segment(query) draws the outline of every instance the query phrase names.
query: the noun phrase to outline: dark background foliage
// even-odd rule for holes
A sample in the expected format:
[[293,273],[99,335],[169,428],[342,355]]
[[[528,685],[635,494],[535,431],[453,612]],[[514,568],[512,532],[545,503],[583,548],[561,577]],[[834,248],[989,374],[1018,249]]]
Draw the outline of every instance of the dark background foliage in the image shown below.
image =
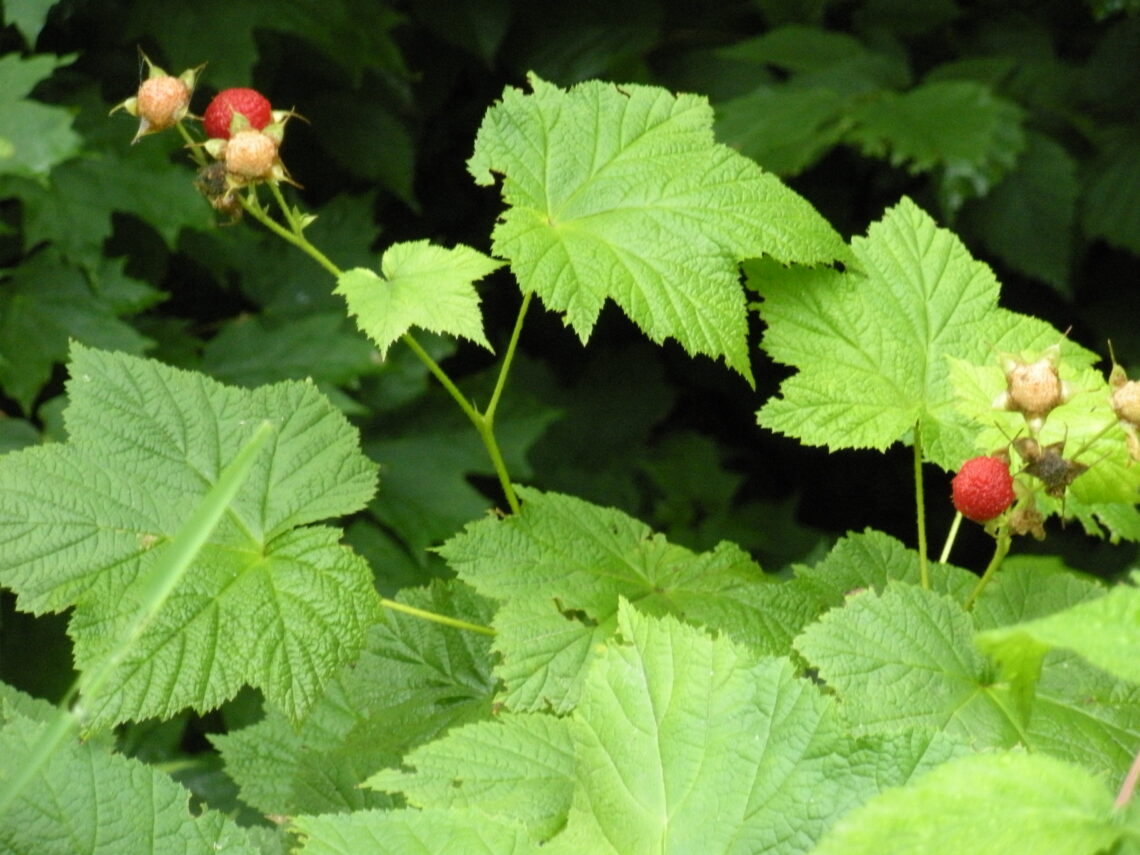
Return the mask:
[[[373,265],[385,245],[408,238],[467,244],[485,251],[500,204],[496,191],[476,187],[464,169],[481,116],[507,85],[522,86],[527,70],[562,86],[595,77],[707,94],[718,112],[718,136],[782,176],[848,236],[861,233],[903,194],[912,196],[997,271],[1007,307],[1044,318],[1106,356],[1108,339],[1132,377],[1140,366],[1140,19],[1135,2],[978,2],[879,0],[657,0],[513,3],[506,0],[321,1],[213,0],[192,3],[67,1],[56,4],[7,4],[0,39],[0,137],[42,139],[42,158],[24,165],[0,158],[0,411],[0,448],[58,439],[68,339],[147,354],[242,385],[311,376],[356,420],[368,452],[382,464],[381,494],[348,528],[386,592],[445,571],[427,550],[497,502],[492,474],[474,434],[398,346],[384,364],[348,320],[326,274],[310,261],[250,224],[220,225],[192,185],[193,173],[172,132],[130,145],[133,121],[106,112],[138,86],[141,50],[171,74],[207,62],[191,107],[199,114],[220,87],[252,85],[309,121],[291,123],[283,152],[302,204],[320,215],[310,235],[341,266]],[[555,315],[532,307],[500,426],[516,478],[633,512],[678,542],[702,549],[729,538],[746,547],[772,572],[819,554],[836,535],[874,525],[914,545],[909,451],[828,454],[758,429],[753,414],[784,376],[755,348],[756,390],[718,364],[652,345],[612,306],[585,348]],[[0,678],[53,699],[66,687],[69,655],[60,620],[22,617],[5,596],[0,614]],[[1079,532],[1057,530],[1040,547],[1091,573],[1110,576],[1134,560],[1132,546],[1096,546]],[[520,293],[507,271],[481,284],[489,339],[501,349],[514,321]],[[486,386],[492,359],[483,352],[434,340],[429,347],[470,390]],[[184,737],[184,720],[123,735],[134,751],[172,752]],[[951,522],[947,473],[930,471],[928,501],[933,539]],[[981,530],[971,529],[955,552],[958,562],[974,567],[987,549]],[[218,728],[242,719],[245,698],[197,728]],[[13,86],[29,67],[27,98]]]

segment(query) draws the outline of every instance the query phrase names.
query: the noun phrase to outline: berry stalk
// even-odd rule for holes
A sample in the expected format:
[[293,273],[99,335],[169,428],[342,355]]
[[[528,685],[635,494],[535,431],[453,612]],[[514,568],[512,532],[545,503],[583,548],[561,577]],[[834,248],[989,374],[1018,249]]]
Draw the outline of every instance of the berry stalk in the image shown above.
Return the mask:
[[921,422],[916,422],[914,428],[913,453],[917,527],[918,552],[920,567],[920,580],[922,588],[926,590],[930,589],[925,522],[925,507],[922,464],[923,456]]
[[995,552],[982,576],[963,604],[963,608],[967,611],[971,610],[978,597],[988,584],[992,576],[996,573],[1010,549],[1012,538],[1010,528],[1007,524],[1001,526],[997,534]]

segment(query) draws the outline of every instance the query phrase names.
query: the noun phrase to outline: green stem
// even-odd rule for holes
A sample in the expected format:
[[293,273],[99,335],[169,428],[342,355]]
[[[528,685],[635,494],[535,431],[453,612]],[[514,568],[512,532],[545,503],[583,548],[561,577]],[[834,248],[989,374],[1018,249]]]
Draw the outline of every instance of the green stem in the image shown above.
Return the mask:
[[930,583],[927,550],[927,543],[925,523],[925,509],[922,462],[923,458],[921,423],[916,421],[914,428],[913,457],[918,549],[920,568],[920,581],[923,589],[930,589]]
[[[421,361],[448,393],[475,427],[488,453],[511,512],[518,513],[520,505],[493,430],[494,412],[498,405],[506,379],[516,351],[524,316],[532,296],[529,292],[524,297],[491,400],[486,412],[480,413],[447,374],[409,332],[400,338]],[[254,193],[242,198],[243,209],[275,234],[305,252],[338,280],[343,271],[318,249],[304,236],[302,224],[290,209],[278,187],[270,181],[271,192],[291,228],[286,228],[269,215]]]
[[476,422],[475,426],[488,452],[510,510],[511,514],[517,514],[522,508],[510,478],[509,473],[494,435],[492,423],[481,416],[480,424]]
[[[405,334],[401,339],[421,360],[460,407],[476,429],[488,453],[509,507],[512,513],[517,513],[521,507],[493,431],[493,415],[488,408],[488,413],[480,413],[466,398],[446,373],[410,334]],[[500,380],[504,375],[504,370],[500,371]]]
[[970,611],[978,597],[985,588],[1002,563],[1011,546],[1011,535],[1008,523],[1003,523],[997,534],[995,552],[982,576],[975,587],[964,602],[964,609]]
[[303,233],[290,216],[279,189],[272,185],[277,199],[282,206],[286,216],[290,218],[292,229],[286,228],[270,217],[254,194],[241,197],[242,206],[248,213],[276,235],[300,249],[308,255],[335,278],[339,279],[342,273],[341,269],[304,237]]
[[468,418],[478,429],[483,422],[483,417],[435,360],[427,352],[410,333],[405,333],[400,340],[417,356],[454,400]]
[[203,167],[207,165],[207,161],[200,144],[194,139],[181,120],[175,125],[185,141],[192,157],[198,167]]
[[526,314],[533,295],[533,291],[529,291],[524,294],[508,346],[491,399],[485,411],[484,415],[489,424],[493,423],[495,413],[497,409],[517,347]]
[[477,633],[494,636],[496,631],[492,628],[471,623],[454,618],[423,610],[386,598],[381,598],[381,603],[384,607],[426,620],[448,626]]

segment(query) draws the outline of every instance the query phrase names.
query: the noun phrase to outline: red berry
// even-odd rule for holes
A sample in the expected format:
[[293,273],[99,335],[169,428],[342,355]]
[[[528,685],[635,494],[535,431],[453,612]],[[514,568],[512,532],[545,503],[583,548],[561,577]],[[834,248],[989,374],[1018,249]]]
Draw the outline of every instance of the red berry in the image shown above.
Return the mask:
[[955,508],[967,518],[976,522],[986,522],[998,516],[1010,506],[1015,498],[1010,471],[1007,463],[995,457],[983,456],[967,460],[952,480],[952,498]]
[[204,127],[208,136],[212,138],[228,139],[230,136],[231,122],[234,112],[243,115],[252,129],[261,130],[272,122],[272,110],[270,102],[261,93],[249,88],[231,88],[220,91],[209,104],[204,114]]

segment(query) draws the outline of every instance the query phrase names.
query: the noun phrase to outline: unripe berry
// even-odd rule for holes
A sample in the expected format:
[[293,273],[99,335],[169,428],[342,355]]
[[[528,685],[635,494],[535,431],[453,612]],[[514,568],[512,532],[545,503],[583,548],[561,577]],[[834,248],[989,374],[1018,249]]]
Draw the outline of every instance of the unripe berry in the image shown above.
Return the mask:
[[224,156],[226,171],[245,179],[261,179],[269,177],[277,160],[277,143],[269,136],[257,130],[246,130],[235,133],[225,145]]
[[156,76],[143,81],[138,90],[136,97],[136,108],[138,116],[145,123],[147,131],[159,131],[172,126],[186,115],[190,98],[190,88],[181,78],[169,76]]
[[966,461],[952,480],[952,499],[955,508],[970,520],[983,523],[993,519],[1001,514],[1013,503],[1015,496],[1008,463],[995,457],[981,456]]

